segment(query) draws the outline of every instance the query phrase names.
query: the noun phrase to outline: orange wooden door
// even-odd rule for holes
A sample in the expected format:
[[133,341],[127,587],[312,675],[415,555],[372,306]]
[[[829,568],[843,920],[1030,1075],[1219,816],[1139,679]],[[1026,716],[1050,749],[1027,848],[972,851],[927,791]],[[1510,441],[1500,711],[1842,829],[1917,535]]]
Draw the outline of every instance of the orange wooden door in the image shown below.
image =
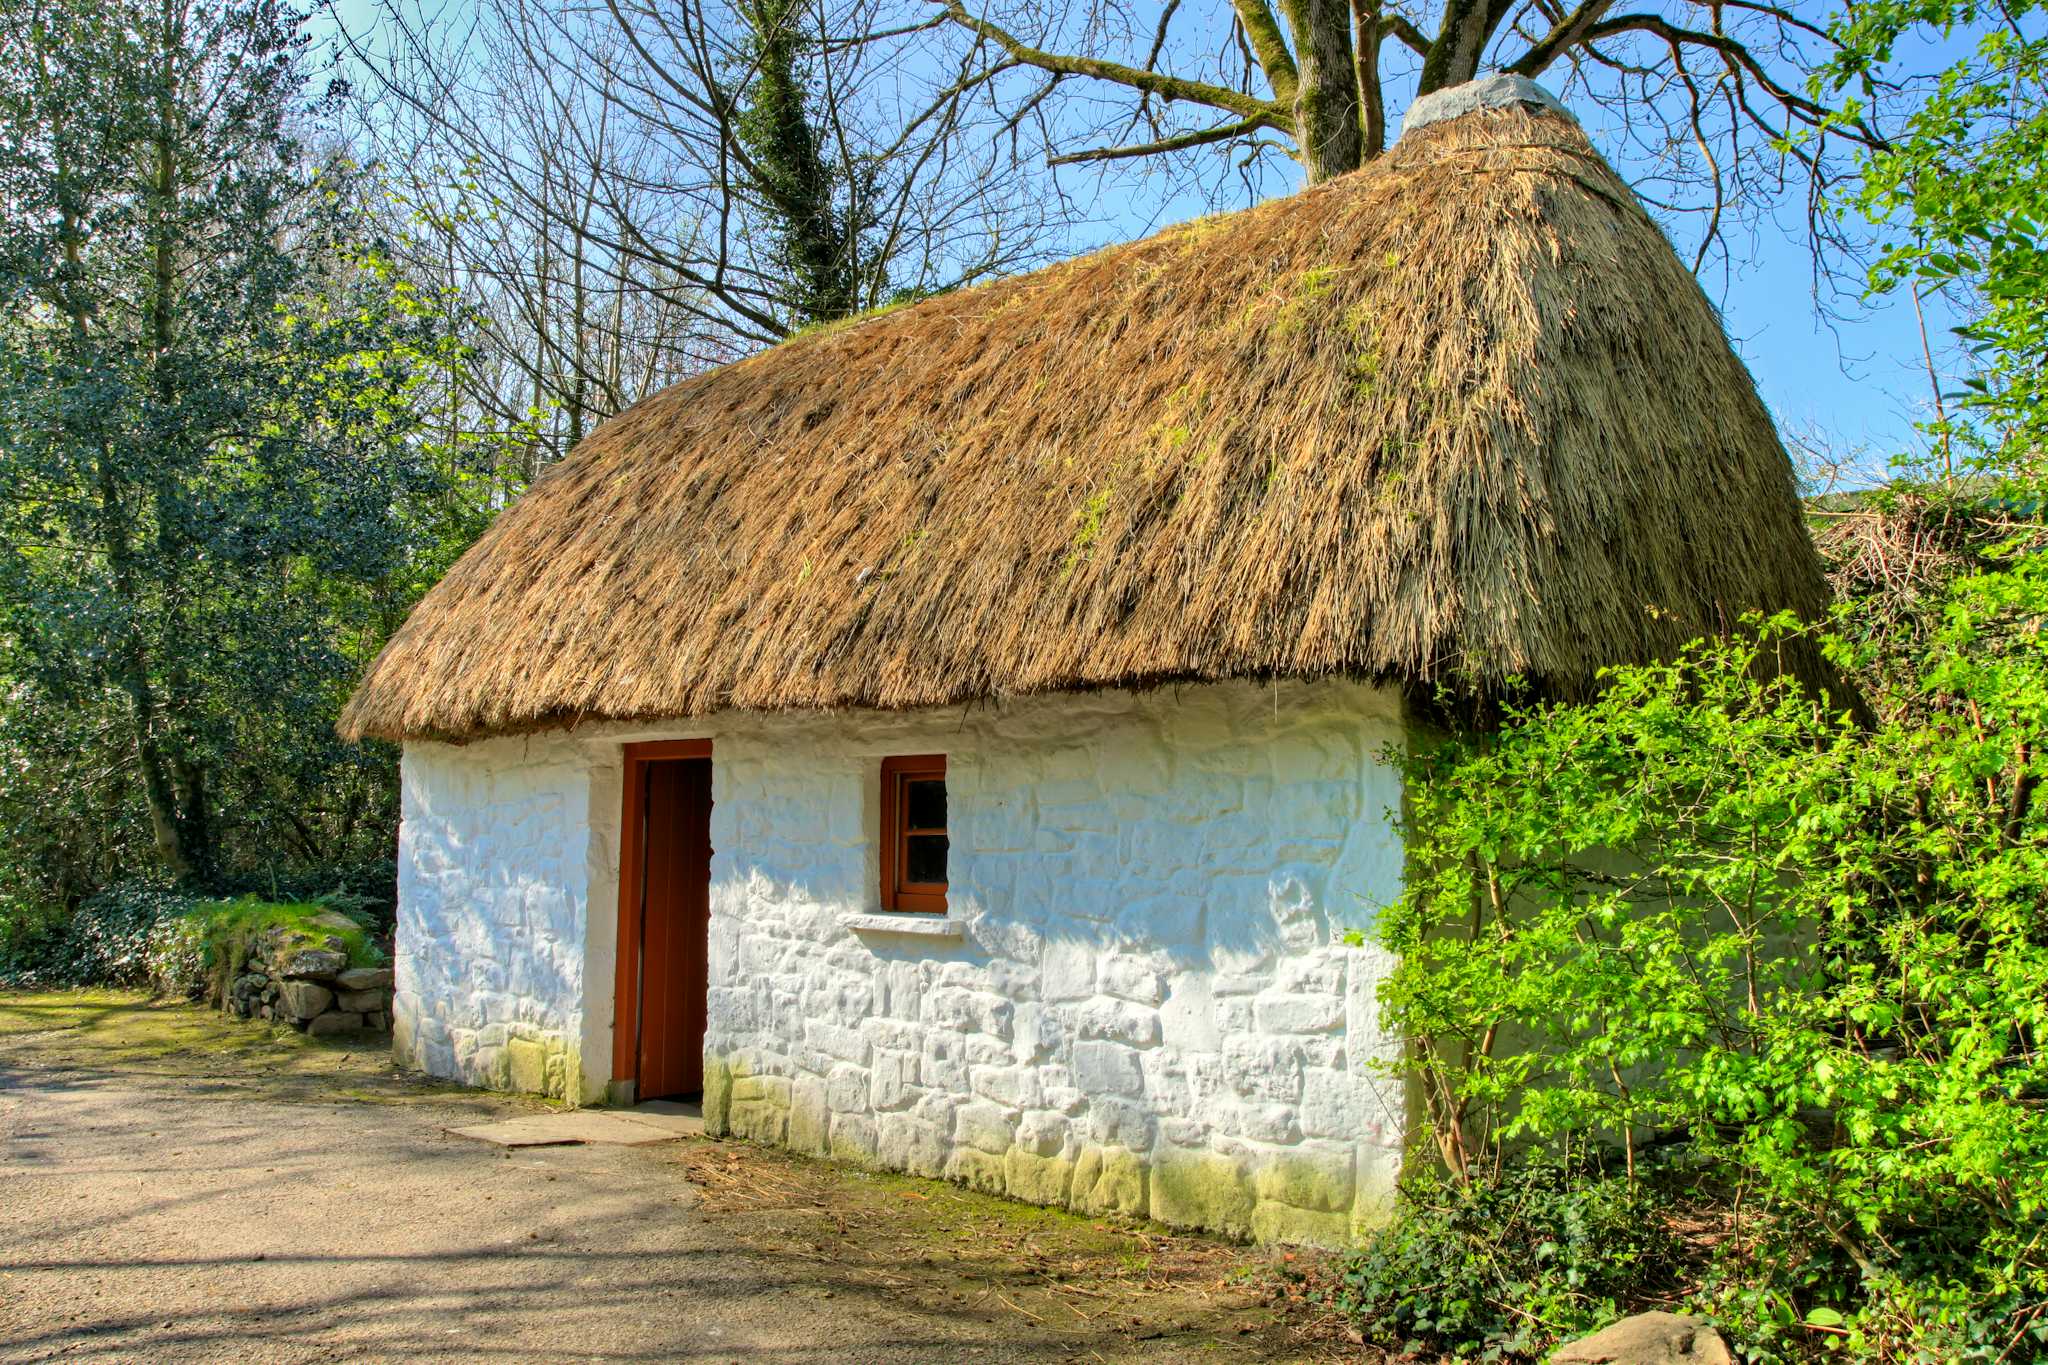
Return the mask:
[[707,759],[677,759],[645,763],[645,865],[642,900],[638,1097],[648,1099],[696,1094],[702,1091],[708,980],[708,901],[710,848],[711,762]]

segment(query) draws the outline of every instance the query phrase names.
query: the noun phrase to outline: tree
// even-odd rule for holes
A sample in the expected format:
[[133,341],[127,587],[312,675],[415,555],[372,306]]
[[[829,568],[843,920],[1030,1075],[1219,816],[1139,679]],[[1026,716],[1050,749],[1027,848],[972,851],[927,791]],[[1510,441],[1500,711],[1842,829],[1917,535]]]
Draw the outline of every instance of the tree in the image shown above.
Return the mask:
[[864,244],[876,226],[870,215],[880,169],[871,165],[839,166],[826,159],[823,139],[813,120],[806,68],[814,45],[803,38],[797,0],[741,0],[741,13],[749,29],[744,85],[738,95],[737,140],[754,170],[754,189],[773,211],[768,224],[784,283],[777,305],[791,318],[806,325],[849,316],[863,309],[863,285],[877,273],[872,250]]
[[877,0],[621,0],[595,7],[550,0],[492,0],[459,24],[440,6],[385,0],[377,22],[347,34],[348,53],[376,97],[364,106],[357,141],[397,184],[407,221],[392,225],[406,271],[425,286],[456,291],[476,316],[478,361],[467,420],[484,429],[539,412],[535,467],[561,455],[593,425],[649,391],[819,322],[1039,263],[1052,255],[1067,214],[1033,190],[1025,169],[1000,141],[970,71],[935,75],[926,57],[934,21],[893,25]]
[[356,664],[348,647],[381,639],[412,589],[409,538],[431,511],[438,472],[419,443],[413,409],[440,345],[355,235],[363,200],[348,164],[308,153],[300,133],[323,101],[308,98],[298,17],[273,0],[0,0],[0,383],[0,668],[17,715],[37,704],[105,714],[116,724],[159,862],[177,880],[202,884],[218,875],[230,826],[277,801],[304,823],[327,804],[298,786],[315,766],[346,844],[378,785],[323,733]]
[[1390,142],[1390,114],[1405,93],[1428,94],[1497,70],[1547,80],[1571,98],[1612,112],[1615,136],[1651,171],[1637,186],[1660,207],[1697,209],[1711,238],[1741,195],[1777,194],[1791,170],[1828,178],[1830,143],[1869,144],[1878,139],[1862,118],[1837,118],[1806,89],[1809,72],[1835,50],[1827,31],[1789,6],[1762,0],[1447,0],[1413,5],[1388,0],[1240,0],[1212,6],[1173,0],[1135,7],[1099,0],[1078,11],[1036,0],[928,0],[972,43],[986,45],[1005,61],[988,67],[1008,108],[1065,98],[1064,114],[1041,122],[1054,164],[1182,161],[1201,148],[1226,151],[1240,169],[1253,169],[1275,153],[1293,159],[1310,184],[1356,168],[1381,154]]
[[1976,451],[1976,462],[2000,474],[2039,477],[2048,438],[2048,240],[2044,240],[2042,187],[2048,166],[2048,11],[2036,0],[1983,5],[1974,0],[1889,1],[1853,8],[1835,28],[1840,50],[1814,84],[1835,95],[1850,94],[1849,113],[1882,92],[1897,49],[1918,39],[1969,38],[1966,53],[1947,66],[1889,144],[1872,155],[1859,192],[1844,207],[1864,213],[1885,235],[1884,250],[1868,278],[1874,293],[1948,294],[1972,319],[1959,333],[1979,362],[1953,415],[1937,391],[1936,445],[1953,473],[1952,447],[1958,438]]

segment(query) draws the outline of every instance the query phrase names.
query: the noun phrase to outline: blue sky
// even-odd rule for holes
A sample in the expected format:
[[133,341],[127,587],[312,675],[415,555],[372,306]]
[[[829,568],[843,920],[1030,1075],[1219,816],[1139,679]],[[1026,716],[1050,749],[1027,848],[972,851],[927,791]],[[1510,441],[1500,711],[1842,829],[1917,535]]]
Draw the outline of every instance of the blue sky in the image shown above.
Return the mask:
[[[1837,294],[1816,300],[1810,249],[1797,231],[1780,230],[1768,222],[1736,241],[1725,266],[1708,266],[1701,283],[1721,309],[1728,332],[1781,425],[1789,434],[1816,433],[1840,456],[1862,451],[1863,469],[1881,471],[1889,454],[1921,450],[1924,444],[1914,425],[1930,416],[1930,389],[1920,330],[1910,303],[1902,299],[1870,304]],[[1202,211],[1199,205],[1162,205],[1155,199],[1110,214],[1089,233],[1090,243],[1133,236]],[[1938,363],[1946,366],[1949,316],[1936,299],[1927,304],[1927,325]],[[329,0],[354,31],[365,31],[374,16],[373,0]],[[1953,59],[1948,51],[1929,47],[1915,63],[1930,71]],[[471,0],[446,0],[443,18],[459,22]],[[333,20],[325,11],[313,20],[316,39],[333,34]],[[1578,110],[1598,143],[1601,110]],[[1631,167],[1610,145],[1602,147],[1626,177]]]

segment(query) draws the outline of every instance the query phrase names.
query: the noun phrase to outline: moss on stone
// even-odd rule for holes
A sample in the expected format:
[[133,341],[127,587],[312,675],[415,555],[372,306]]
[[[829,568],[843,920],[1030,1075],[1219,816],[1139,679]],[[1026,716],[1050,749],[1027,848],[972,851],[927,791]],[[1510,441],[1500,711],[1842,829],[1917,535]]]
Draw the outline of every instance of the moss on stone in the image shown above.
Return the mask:
[[1141,1215],[1147,1212],[1147,1174],[1144,1163],[1132,1152],[1122,1147],[1089,1147],[1083,1149],[1077,1161],[1070,1193],[1070,1205],[1076,1209],[1088,1213],[1119,1212]]
[[791,1084],[788,1078],[774,1075],[736,1075],[733,1080],[731,1100],[735,1104],[745,1101],[765,1102],[780,1108],[786,1108],[790,1105]]
[[792,1150],[811,1156],[824,1156],[830,1153],[830,1113],[823,1084],[814,1080],[792,1085],[789,1112],[789,1144]]
[[158,986],[169,991],[202,988],[210,1004],[225,1004],[232,981],[245,971],[260,942],[275,961],[283,961],[306,949],[341,951],[350,967],[383,966],[384,956],[364,925],[332,906],[318,902],[272,902],[250,894],[236,899],[199,902],[172,922],[164,935],[161,965],[151,967]]
[[546,1049],[539,1041],[528,1038],[515,1037],[509,1039],[504,1049],[505,1077],[508,1089],[531,1094],[548,1094],[548,1058]]
[[1353,1203],[1354,1181],[1348,1152],[1341,1165],[1292,1155],[1276,1156],[1258,1169],[1252,1179],[1258,1199],[1323,1213],[1348,1213]]
[[1004,1159],[974,1148],[960,1147],[954,1149],[947,1158],[943,1173],[945,1178],[983,1193],[1002,1194],[1007,1192],[1007,1176]]
[[789,1146],[791,1110],[791,1082],[780,1075],[730,1074],[724,1108],[723,1134],[778,1146]]
[[706,1057],[704,1067],[704,1088],[702,1098],[702,1112],[707,1134],[716,1137],[725,1136],[729,1131],[729,1109],[735,1076],[733,1067],[723,1058]]
[[1246,1172],[1236,1159],[1208,1153],[1178,1153],[1154,1164],[1149,1174],[1151,1215],[1160,1221],[1241,1236],[1251,1233],[1251,1217],[1255,1203]]
[[[913,1175],[937,1176],[980,1192],[1002,1195],[1040,1209],[1066,1209],[1085,1217],[1120,1214],[1264,1241],[1333,1247],[1345,1245],[1359,1224],[1359,1209],[1380,1207],[1359,1190],[1348,1160],[1277,1154],[1253,1171],[1239,1157],[1203,1152],[1182,1152],[1157,1165],[1121,1145],[1088,1145],[1073,1157],[1046,1154],[1018,1145],[996,1154],[964,1145],[933,1147],[928,1170],[912,1156]],[[877,1118],[863,1113],[831,1113],[822,1084],[780,1076],[746,1074],[743,1065],[715,1056],[706,1060],[703,1114],[709,1135],[743,1138],[878,1171],[894,1171],[897,1165],[883,1166]]]
[[871,1169],[877,1167],[879,1146],[874,1124],[871,1118],[857,1114],[834,1114],[832,1118],[829,1137],[830,1155],[836,1160]]
[[1253,1239],[1262,1243],[1283,1243],[1327,1247],[1340,1247],[1346,1244],[1350,1231],[1349,1214],[1307,1210],[1283,1203],[1266,1201],[1257,1204],[1251,1213],[1250,1230]]
[[1040,1156],[1019,1148],[1009,1151],[1004,1159],[1005,1192],[1011,1197],[1035,1204],[1065,1205],[1074,1179],[1075,1163],[1059,1157]]

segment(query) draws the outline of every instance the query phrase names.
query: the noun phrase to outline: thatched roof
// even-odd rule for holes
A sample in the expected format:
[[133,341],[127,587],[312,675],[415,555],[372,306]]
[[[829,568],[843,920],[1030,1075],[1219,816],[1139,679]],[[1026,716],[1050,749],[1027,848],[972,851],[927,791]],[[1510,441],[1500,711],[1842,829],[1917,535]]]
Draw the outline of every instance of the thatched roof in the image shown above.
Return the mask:
[[1181,679],[1345,674],[1486,688],[1513,674],[1560,694],[1583,691],[1600,665],[1655,656],[1752,608],[1820,610],[1826,593],[1774,427],[1701,289],[1628,190],[1569,119],[1521,106],[1470,113],[1414,131],[1369,168],[1262,206],[801,338],[667,389],[608,422],[510,508],[427,597],[371,668],[340,723],[346,735],[461,737],[589,719],[679,718],[727,708],[910,707],[998,695]]

